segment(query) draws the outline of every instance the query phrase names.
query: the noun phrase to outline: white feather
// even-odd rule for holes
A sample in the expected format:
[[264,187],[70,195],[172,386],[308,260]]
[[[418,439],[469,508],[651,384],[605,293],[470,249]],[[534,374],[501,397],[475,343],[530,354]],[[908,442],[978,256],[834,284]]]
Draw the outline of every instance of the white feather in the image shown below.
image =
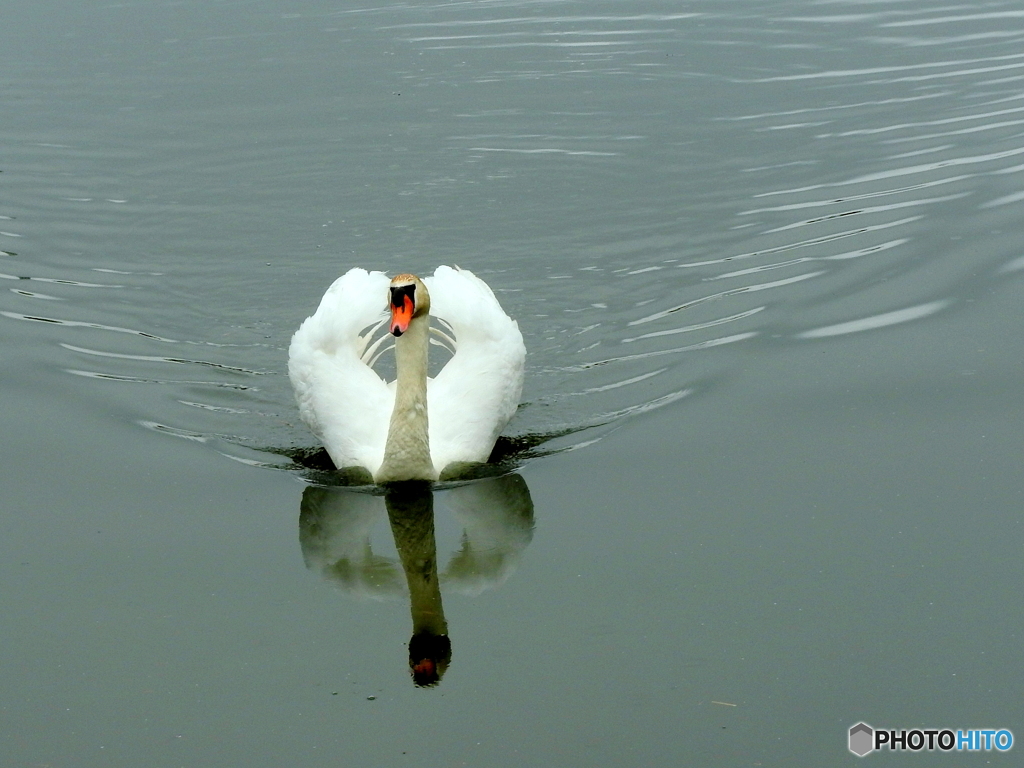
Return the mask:
[[[389,278],[383,273],[354,268],[334,282],[324,296],[316,312],[294,333],[289,350],[289,372],[302,418],[322,442],[338,468],[361,466],[374,475],[382,464],[395,393],[394,382],[387,383],[365,362],[373,357],[381,342],[368,346],[373,330],[362,332],[387,317]],[[434,379],[427,380],[427,405],[430,454],[436,478],[451,462],[485,462],[499,434],[514,414],[521,394],[526,351],[517,323],[504,313],[489,286],[469,271],[442,266],[423,280],[430,295],[430,315],[441,319],[453,333],[435,332],[454,347],[454,355]]]

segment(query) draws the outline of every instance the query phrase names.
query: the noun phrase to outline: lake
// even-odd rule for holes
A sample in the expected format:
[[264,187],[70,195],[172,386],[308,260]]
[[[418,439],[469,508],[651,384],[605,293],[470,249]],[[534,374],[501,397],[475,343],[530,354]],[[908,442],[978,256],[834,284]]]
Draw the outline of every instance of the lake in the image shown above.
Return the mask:
[[[853,764],[846,734],[861,720],[880,729],[1005,728],[1022,738],[1022,630],[1024,333],[1024,11],[1009,1],[934,6],[890,0],[779,2],[512,0],[369,4],[259,0],[106,3],[15,0],[4,10],[0,174],[1,611],[0,752],[9,766],[781,766]],[[353,266],[425,274],[454,263],[483,277],[522,330],[528,353],[523,403],[507,430],[499,476],[398,497],[344,486],[299,418],[286,371],[289,339],[335,278]],[[874,755],[874,763],[1010,764],[1014,751]],[[425,677],[410,671],[410,652],[433,659]]]

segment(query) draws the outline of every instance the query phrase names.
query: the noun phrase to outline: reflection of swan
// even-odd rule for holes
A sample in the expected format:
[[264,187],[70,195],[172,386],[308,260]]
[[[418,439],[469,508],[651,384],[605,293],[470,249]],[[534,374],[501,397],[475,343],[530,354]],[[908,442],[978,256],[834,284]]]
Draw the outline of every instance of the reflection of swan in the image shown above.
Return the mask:
[[[459,549],[448,557],[441,572],[442,582],[461,592],[477,594],[502,584],[515,569],[532,538],[534,510],[528,487],[520,475],[512,474],[469,483],[437,492],[437,504],[450,508],[462,531]],[[394,560],[374,552],[373,534],[385,510],[380,496],[340,487],[307,486],[302,495],[299,537],[306,567],[348,592],[371,599],[389,599],[402,594],[401,578]]]
[[[368,346],[372,333],[384,323],[389,280],[383,273],[354,268],[337,280],[325,294],[316,312],[294,334],[289,351],[289,373],[303,419],[323,442],[337,468],[364,467],[377,483],[407,480],[435,480],[453,464],[487,461],[499,433],[515,412],[522,387],[525,348],[517,324],[504,313],[487,284],[469,272],[443,266],[422,281],[413,275],[399,275],[390,281],[391,334],[395,337],[396,381],[386,384],[372,368],[382,339]],[[434,379],[427,377],[428,346],[432,329],[455,353]],[[455,335],[429,328],[431,310]]]
[[400,575],[393,560],[375,553],[371,544],[373,528],[380,517],[380,497],[363,493],[335,491],[308,485],[303,494],[300,518],[300,542],[304,561],[307,567],[352,593],[376,599],[402,596],[403,590]]
[[533,505],[524,479],[518,473],[492,480],[471,483],[451,489],[443,497],[463,529],[462,546],[449,562],[441,576],[443,582],[460,592],[475,595],[501,584],[514,571],[524,550],[531,540],[533,531]]
[[[333,487],[308,486],[303,494],[300,518],[300,542],[306,566],[351,592],[370,597],[392,597],[402,590],[394,560],[374,554],[371,544],[372,533],[384,505],[405,576],[413,624],[413,635],[409,645],[410,665],[417,685],[437,683],[450,662],[451,648],[442,606],[434,531],[433,492],[428,483],[401,483],[389,485],[382,504],[379,496]],[[507,579],[532,538],[533,507],[525,481],[515,474],[462,485],[439,493],[437,498],[451,506],[463,528],[461,549],[453,555],[441,575],[440,582],[458,585],[463,591],[478,593]]]

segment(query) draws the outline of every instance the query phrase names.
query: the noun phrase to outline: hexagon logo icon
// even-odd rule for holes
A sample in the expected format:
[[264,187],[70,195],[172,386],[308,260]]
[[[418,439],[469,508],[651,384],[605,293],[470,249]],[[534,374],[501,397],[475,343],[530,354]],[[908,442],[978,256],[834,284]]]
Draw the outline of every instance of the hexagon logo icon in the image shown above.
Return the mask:
[[873,751],[873,728],[865,723],[861,722],[850,728],[849,733],[849,741],[848,746],[850,751],[859,757],[863,757]]

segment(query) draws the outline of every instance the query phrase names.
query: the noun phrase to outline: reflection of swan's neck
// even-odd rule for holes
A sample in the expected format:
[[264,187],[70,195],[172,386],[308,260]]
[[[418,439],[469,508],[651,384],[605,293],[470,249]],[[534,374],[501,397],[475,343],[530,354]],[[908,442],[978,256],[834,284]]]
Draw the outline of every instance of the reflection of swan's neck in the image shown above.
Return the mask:
[[431,460],[428,433],[427,394],[427,374],[429,339],[429,316],[425,314],[413,318],[406,332],[396,338],[395,346],[397,375],[395,404],[391,417],[383,462],[375,477],[377,483],[410,480],[436,480],[437,476]]
[[432,499],[432,495],[428,491],[411,502],[395,503],[395,496],[389,493],[386,499],[392,531],[405,573],[410,595],[410,607],[414,634],[447,635],[448,629],[444,613],[438,575]]
[[422,686],[433,685],[440,681],[450,663],[451,649],[438,580],[432,496],[429,485],[417,483],[404,483],[390,487],[385,497],[389,520],[408,584],[413,628],[413,635],[409,643],[410,664],[415,684]]

